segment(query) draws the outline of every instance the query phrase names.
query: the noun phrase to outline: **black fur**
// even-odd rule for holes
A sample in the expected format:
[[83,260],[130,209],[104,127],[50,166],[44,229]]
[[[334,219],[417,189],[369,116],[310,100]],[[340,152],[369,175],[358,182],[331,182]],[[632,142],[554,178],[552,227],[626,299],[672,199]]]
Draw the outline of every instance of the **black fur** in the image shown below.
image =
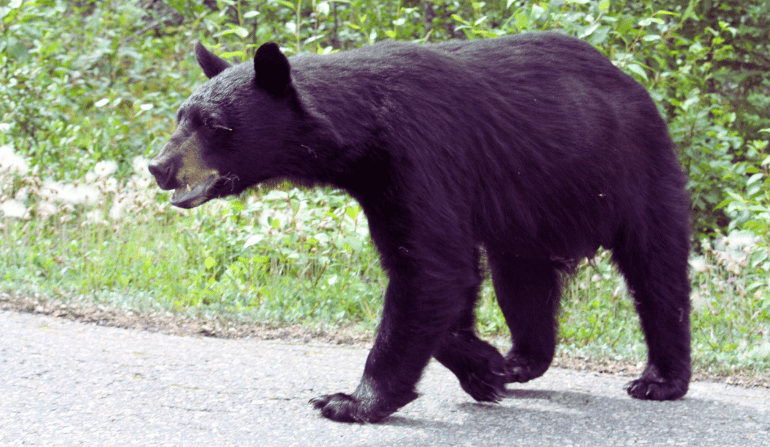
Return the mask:
[[[684,189],[685,180],[666,126],[645,89],[585,42],[554,33],[532,33],[486,40],[422,45],[388,42],[327,56],[308,55],[285,58],[272,43],[259,49],[253,64],[222,68],[219,58],[195,47],[199,62],[210,79],[179,109],[179,135],[198,135],[203,161],[222,176],[207,193],[205,200],[237,193],[259,182],[281,178],[309,185],[326,184],[342,188],[361,203],[389,278],[381,323],[359,387],[351,394],[324,395],[311,401],[326,417],[341,421],[378,421],[417,397],[414,388],[431,355],[456,374],[465,390],[478,401],[496,401],[504,395],[506,382],[525,382],[544,374],[553,359],[561,282],[578,260],[594,254],[601,245],[612,250],[614,260],[632,291],[649,349],[648,366],[641,378],[629,384],[628,393],[639,399],[677,399],[686,393],[690,377],[689,286],[687,271],[689,201]],[[486,250],[497,298],[511,331],[513,346],[505,357],[474,334],[474,309],[481,280],[480,249]],[[233,132],[199,130],[207,116]],[[152,169],[167,176],[169,168],[159,161]]]
[[199,42],[195,45],[195,51],[196,59],[207,77],[211,78],[230,66],[229,63],[210,52]]
[[291,82],[290,75],[290,66],[288,61],[285,56],[281,53],[277,44],[273,43],[268,43],[261,46],[256,53],[254,59],[255,83],[258,88],[261,88],[275,96],[282,96],[286,91]]

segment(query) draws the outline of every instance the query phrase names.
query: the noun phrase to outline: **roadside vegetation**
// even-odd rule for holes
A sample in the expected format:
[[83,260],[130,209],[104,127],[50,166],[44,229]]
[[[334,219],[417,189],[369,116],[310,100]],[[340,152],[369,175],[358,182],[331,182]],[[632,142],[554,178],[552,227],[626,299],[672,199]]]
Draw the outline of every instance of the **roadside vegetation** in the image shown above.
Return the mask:
[[[533,30],[556,29],[589,40],[617,65],[646,85],[668,121],[690,181],[688,188],[693,199],[692,314],[694,367],[708,374],[738,373],[762,377],[770,368],[770,188],[768,143],[770,123],[770,23],[770,4],[755,2],[561,0],[525,1],[302,1],[264,0],[88,1],[0,0],[0,293],[49,297],[144,312],[157,310],[264,325],[354,326],[366,332],[375,330],[386,280],[369,240],[366,220],[357,203],[337,190],[302,190],[286,183],[187,211],[173,208],[146,171],[147,163],[173,131],[177,106],[205,79],[193,60],[192,44],[199,39],[231,61],[247,60],[261,42],[277,41],[288,54],[338,51],[388,39],[428,42],[456,38],[475,39]],[[645,359],[645,347],[630,297],[605,252],[584,263],[566,290],[561,313],[560,349],[569,356],[639,363]],[[478,310],[480,332],[504,336],[508,330],[495,303],[491,283],[485,282]]]

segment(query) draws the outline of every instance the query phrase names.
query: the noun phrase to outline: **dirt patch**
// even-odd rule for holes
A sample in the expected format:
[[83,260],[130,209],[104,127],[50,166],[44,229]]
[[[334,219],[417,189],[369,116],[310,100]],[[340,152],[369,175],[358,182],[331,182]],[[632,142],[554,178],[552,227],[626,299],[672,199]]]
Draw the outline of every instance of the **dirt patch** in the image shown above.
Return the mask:
[[[272,326],[241,322],[221,317],[206,319],[188,316],[166,311],[158,312],[141,312],[136,310],[118,309],[96,304],[54,299],[46,297],[18,294],[0,293],[0,309],[39,314],[106,326],[165,333],[182,336],[198,336],[228,338],[254,338],[262,340],[279,340],[296,343],[306,343],[315,342],[366,347],[371,346],[374,334],[350,327],[316,328],[298,325]],[[592,358],[588,359],[570,356],[560,351],[554,360],[553,366],[575,370],[617,375],[630,378],[640,375],[643,369],[635,363]],[[692,380],[719,382],[742,387],[770,387],[770,378],[758,373],[750,374],[741,372],[730,374],[718,374],[695,370]]]
[[298,325],[271,326],[240,322],[222,317],[207,319],[183,315],[167,311],[142,312],[134,309],[119,309],[91,303],[84,303],[71,300],[59,300],[46,297],[17,294],[0,293],[0,309],[39,314],[105,326],[165,333],[182,336],[199,336],[225,338],[255,338],[265,340],[280,340],[292,342],[309,342],[314,341],[346,345],[362,345],[371,344],[372,334],[349,327],[327,329],[306,327]]

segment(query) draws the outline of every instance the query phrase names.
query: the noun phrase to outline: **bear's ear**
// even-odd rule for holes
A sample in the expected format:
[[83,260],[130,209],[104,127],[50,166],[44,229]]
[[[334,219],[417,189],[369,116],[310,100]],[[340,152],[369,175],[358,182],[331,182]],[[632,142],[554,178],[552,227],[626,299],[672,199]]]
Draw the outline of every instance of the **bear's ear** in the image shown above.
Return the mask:
[[197,62],[203,70],[204,74],[210,79],[217,75],[226,69],[230,67],[229,63],[209,51],[199,42],[195,46],[195,53]]
[[281,51],[276,43],[265,43],[259,47],[254,57],[255,84],[259,87],[276,96],[281,96],[286,93],[291,82],[289,61]]

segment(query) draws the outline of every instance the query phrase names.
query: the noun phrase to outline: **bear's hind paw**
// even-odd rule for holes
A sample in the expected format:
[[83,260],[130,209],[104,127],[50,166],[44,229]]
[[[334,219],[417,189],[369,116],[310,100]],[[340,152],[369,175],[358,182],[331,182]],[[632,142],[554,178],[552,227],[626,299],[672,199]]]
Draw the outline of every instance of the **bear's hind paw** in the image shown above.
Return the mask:
[[680,398],[687,393],[689,384],[690,372],[689,367],[681,367],[676,374],[668,373],[665,378],[660,368],[653,364],[648,364],[641,377],[626,384],[625,388],[628,394],[632,397],[643,400],[675,400]]
[[643,377],[632,381],[626,384],[625,388],[627,392],[631,397],[642,400],[654,400],[658,401],[669,400],[675,400],[680,398],[685,395],[688,389],[688,385],[687,381],[681,381],[675,380],[671,381],[655,380],[650,380]]

